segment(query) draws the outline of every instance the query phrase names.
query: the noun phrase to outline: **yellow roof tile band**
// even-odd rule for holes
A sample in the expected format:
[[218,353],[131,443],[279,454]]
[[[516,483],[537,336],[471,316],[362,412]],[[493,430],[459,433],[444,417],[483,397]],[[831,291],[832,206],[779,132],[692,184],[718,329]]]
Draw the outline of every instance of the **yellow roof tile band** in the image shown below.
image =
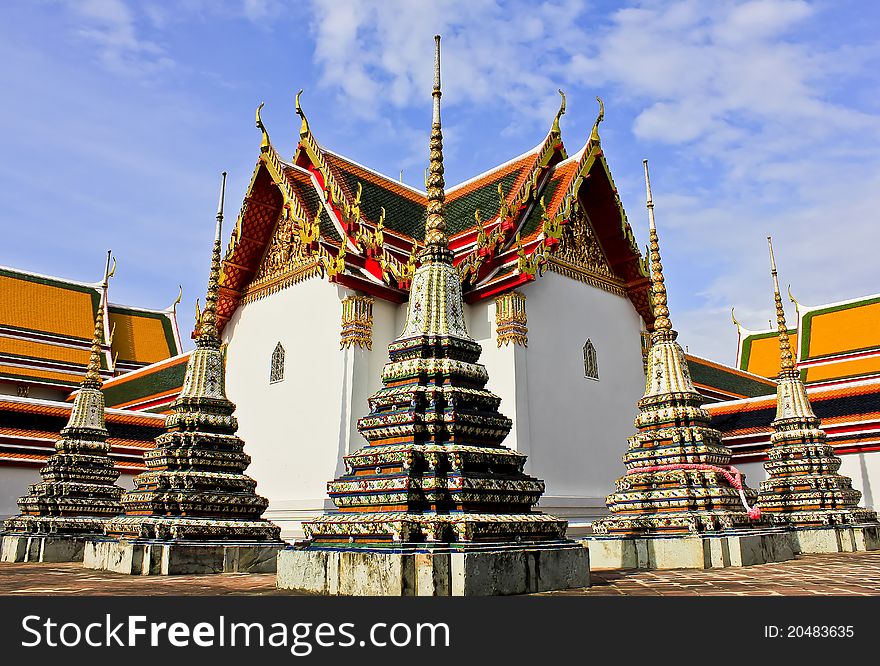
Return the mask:
[[[779,340],[774,334],[772,337],[752,338],[751,343],[747,371],[751,373],[774,379],[780,372]],[[798,337],[797,333],[788,333],[792,349],[797,349]]]
[[110,326],[115,328],[112,346],[114,353],[118,352],[120,361],[131,361],[141,363],[152,363],[164,360],[171,356],[172,352],[169,348],[162,321],[157,318],[124,313],[115,313],[110,311]]
[[824,364],[811,367],[807,369],[806,382],[824,381],[834,379],[860,376],[869,374],[880,373],[880,356],[855,359]]
[[43,370],[31,368],[25,368],[7,365],[0,365],[0,374],[7,376],[11,376],[25,378],[32,378],[59,381],[67,383],[72,385],[77,384],[82,380],[84,374],[83,370],[70,373]]
[[5,353],[36,358],[43,360],[67,362],[81,365],[83,374],[89,359],[89,348],[78,349],[64,346],[0,336],[0,353]]
[[0,324],[76,337],[91,340],[94,324],[94,307],[92,296],[88,291],[56,286],[37,281],[18,278],[0,274]]
[[809,357],[813,358],[873,347],[880,347],[880,302],[823,313],[817,313],[812,316],[809,343]]

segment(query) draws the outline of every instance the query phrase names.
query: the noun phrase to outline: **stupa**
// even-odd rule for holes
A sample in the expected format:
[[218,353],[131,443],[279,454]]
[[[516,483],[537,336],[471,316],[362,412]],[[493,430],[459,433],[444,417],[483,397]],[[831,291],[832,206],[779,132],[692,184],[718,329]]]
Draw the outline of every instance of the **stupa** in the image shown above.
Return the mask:
[[105,426],[105,404],[100,373],[108,281],[113,274],[110,265],[112,255],[108,253],[102,288],[102,299],[98,306],[87,371],[74,400],[68,422],[55,445],[55,452],[40,471],[42,481],[30,486],[27,494],[17,501],[22,514],[5,520],[1,561],[73,562],[82,560],[86,537],[102,534],[107,520],[122,512],[120,501],[124,489],[115,484],[119,475],[109,454],[108,432]]
[[841,461],[826,440],[826,434],[813,410],[799,371],[796,367],[786,324],[771,236],[768,241],[777,320],[781,370],[777,382],[777,411],[767,461],[764,466],[769,478],[761,484],[758,506],[765,517],[772,523],[791,526],[801,552],[832,552],[880,549],[880,533],[876,512],[857,506],[862,493],[852,488],[852,479],[839,473]]
[[644,163],[648,210],[652,292],[655,323],[649,351],[645,394],[638,404],[639,412],[634,422],[638,432],[628,440],[628,449],[622,459],[628,471],[616,483],[616,490],[605,501],[612,515],[592,523],[594,538],[589,540],[594,565],[654,568],[732,566],[790,559],[794,555],[790,540],[776,530],[756,532],[753,527],[761,524],[760,511],[750,506],[757,500],[757,492],[746,487],[742,474],[730,465],[731,451],[722,444],[720,432],[709,426],[710,417],[702,407],[704,399],[693,386],[685,356],[670,318],[646,159]]
[[523,473],[526,456],[501,446],[513,423],[498,411],[500,399],[485,388],[489,375],[478,361],[482,350],[466,330],[460,280],[449,249],[444,214],[443,148],[440,114],[440,37],[435,38],[435,67],[425,246],[413,278],[405,326],[400,336],[389,345],[389,358],[382,375],[383,387],[369,399],[371,412],[357,424],[368,445],[344,457],[346,473],[327,485],[337,511],[305,523],[306,543],[279,553],[277,587],[323,594],[374,595],[473,595],[510,594],[588,586],[589,582],[589,554],[580,543],[564,540],[567,521],[532,510],[545,489],[542,481]]
[[122,497],[123,514],[108,522],[105,530],[106,538],[87,542],[84,566],[135,574],[207,573],[233,571],[274,571],[277,550],[282,547],[279,528],[261,517],[269,502],[255,493],[256,482],[244,473],[251,459],[243,450],[244,443],[236,434],[235,405],[226,398],[224,358],[217,326],[217,308],[221,254],[221,233],[226,175],[224,171],[205,306],[196,323],[196,346],[189,359],[183,386],[166,421],[165,432],[156,438],[156,446],[144,454],[147,471],[134,478],[135,487]]

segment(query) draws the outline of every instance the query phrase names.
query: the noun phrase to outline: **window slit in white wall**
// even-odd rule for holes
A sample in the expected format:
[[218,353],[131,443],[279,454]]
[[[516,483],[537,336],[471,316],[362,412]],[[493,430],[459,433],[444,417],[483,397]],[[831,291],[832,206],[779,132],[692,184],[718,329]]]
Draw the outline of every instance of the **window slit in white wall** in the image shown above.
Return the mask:
[[583,348],[585,377],[594,380],[599,380],[599,376],[597,358],[597,350],[589,338],[587,340]]
[[271,356],[270,379],[270,383],[276,383],[284,380],[284,371],[285,351],[280,342],[278,342]]

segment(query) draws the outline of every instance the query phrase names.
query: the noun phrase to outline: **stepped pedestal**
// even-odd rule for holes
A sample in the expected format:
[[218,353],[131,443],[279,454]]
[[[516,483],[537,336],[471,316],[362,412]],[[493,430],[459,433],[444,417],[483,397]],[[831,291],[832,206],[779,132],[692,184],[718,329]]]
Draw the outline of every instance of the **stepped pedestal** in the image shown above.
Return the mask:
[[590,558],[588,549],[569,540],[539,544],[521,545],[506,543],[476,545],[463,548],[442,547],[427,549],[424,544],[403,545],[399,547],[379,548],[318,549],[288,548],[278,553],[277,587],[324,595],[405,596],[482,596],[519,594],[588,587],[590,583]]
[[84,546],[86,541],[86,537],[68,535],[28,534],[10,532],[2,534],[2,545],[0,545],[0,562],[37,562],[54,563],[81,562],[83,558]]
[[797,527],[790,530],[792,537],[799,552],[804,554],[815,553],[830,553],[880,550],[880,525],[873,523],[818,527]]
[[592,568],[630,569],[704,569],[748,566],[795,559],[798,550],[796,540],[791,533],[783,529],[747,529],[679,536],[652,535],[635,537],[594,536],[581,541],[590,549]]
[[92,539],[85,542],[83,561],[83,567],[133,575],[158,575],[236,573],[274,573],[276,569],[276,558],[279,551],[284,547],[283,543],[252,543],[245,542],[173,541],[138,539]]

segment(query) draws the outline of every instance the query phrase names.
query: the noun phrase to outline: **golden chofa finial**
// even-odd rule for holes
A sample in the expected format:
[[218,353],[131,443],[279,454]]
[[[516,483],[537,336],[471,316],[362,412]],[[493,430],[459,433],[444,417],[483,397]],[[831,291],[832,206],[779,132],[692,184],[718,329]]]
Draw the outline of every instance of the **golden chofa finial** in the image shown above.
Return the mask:
[[667,296],[659,247],[659,240],[655,223],[653,202],[648,169],[648,159],[643,160],[645,176],[647,199],[646,206],[648,210],[649,222],[649,242],[651,265],[651,274],[653,307],[655,318],[654,331],[672,331],[672,325],[669,315]]
[[435,35],[434,79],[432,95],[433,103],[432,128],[430,138],[430,156],[426,186],[428,202],[425,241],[426,246],[421,256],[423,263],[434,261],[451,263],[452,255],[448,248],[448,239],[446,235],[445,210],[445,191],[442,136],[440,108],[441,89],[440,68],[440,35]]
[[269,148],[271,146],[268,132],[261,118],[261,110],[265,104],[262,101],[256,109],[255,118],[256,127],[261,130],[262,134],[260,148],[261,152],[266,152]]
[[562,89],[557,89],[561,97],[561,104],[551,127],[551,133],[561,137],[560,118],[566,113],[566,96]]
[[216,226],[211,265],[204,309],[199,316],[197,346],[212,346],[219,347],[220,342],[217,324],[217,309],[219,297],[219,285],[221,269],[221,246],[222,224],[224,212],[225,189],[227,174],[224,170],[222,174],[221,186],[216,217]]
[[599,113],[591,131],[590,137],[590,141],[594,143],[599,143],[600,139],[598,131],[598,127],[600,123],[604,120],[605,110],[604,104],[600,97],[597,96],[596,99],[600,106]]
[[112,256],[112,251],[108,249],[102,288],[102,295],[96,312],[94,329],[86,375],[80,385],[84,388],[91,388],[100,389],[103,383],[100,373],[101,365],[102,346],[104,338],[104,310],[107,304],[107,291],[109,280],[115,272],[116,263]]
[[303,92],[302,88],[296,93],[295,100],[295,110],[297,114],[301,119],[301,123],[300,136],[303,137],[309,134],[310,130],[308,122],[300,104],[300,98]]
[[774,290],[774,297],[776,310],[777,328],[780,352],[780,376],[796,372],[795,367],[794,360],[789,339],[782,299],[779,288],[777,270],[772,243],[772,237],[768,235],[767,239],[770,257],[771,272]]

